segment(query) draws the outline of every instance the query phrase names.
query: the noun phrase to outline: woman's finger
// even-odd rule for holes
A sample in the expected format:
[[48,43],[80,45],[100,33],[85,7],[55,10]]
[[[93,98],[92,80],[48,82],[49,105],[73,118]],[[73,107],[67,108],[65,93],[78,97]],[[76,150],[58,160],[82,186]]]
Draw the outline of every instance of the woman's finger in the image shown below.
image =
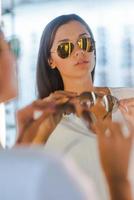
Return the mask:
[[30,121],[23,122],[25,121],[20,121],[20,124],[19,124],[21,127],[21,129],[19,129],[19,137],[17,141],[17,143],[27,143],[32,141],[35,136],[38,129],[43,120],[56,111],[51,109],[47,108],[49,109],[46,109],[38,119],[34,120],[32,116],[29,120]]

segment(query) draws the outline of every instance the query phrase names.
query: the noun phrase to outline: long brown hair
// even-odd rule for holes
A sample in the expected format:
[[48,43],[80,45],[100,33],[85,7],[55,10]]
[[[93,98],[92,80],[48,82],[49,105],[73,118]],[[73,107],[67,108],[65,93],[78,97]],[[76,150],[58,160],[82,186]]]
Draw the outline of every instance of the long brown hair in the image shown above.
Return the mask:
[[[77,21],[84,25],[93,39],[94,39],[92,32],[90,28],[87,24],[82,18],[75,14],[69,14],[67,15],[62,15],[57,17],[47,24],[47,25],[44,30],[41,38],[38,56],[37,65],[37,71],[36,75],[37,81],[37,86],[38,96],[39,98],[43,98],[49,96],[49,94],[57,90],[64,90],[64,86],[62,78],[58,69],[57,68],[53,69],[51,69],[51,67],[48,62],[48,61],[50,57],[50,50],[52,46],[57,29],[62,25],[63,25],[71,21]],[[92,72],[91,73],[92,77],[92,81],[94,81],[94,79],[95,65],[94,68]],[[96,50],[95,52],[95,61],[96,59]]]

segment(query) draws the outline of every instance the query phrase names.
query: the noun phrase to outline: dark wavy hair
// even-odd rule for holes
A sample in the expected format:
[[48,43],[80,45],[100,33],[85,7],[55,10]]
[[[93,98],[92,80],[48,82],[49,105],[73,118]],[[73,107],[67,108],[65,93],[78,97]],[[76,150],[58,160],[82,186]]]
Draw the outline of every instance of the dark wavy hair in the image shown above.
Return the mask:
[[[48,61],[50,57],[50,52],[54,39],[57,29],[61,26],[71,21],[77,21],[84,25],[92,38],[94,39],[92,32],[89,26],[88,25],[82,18],[75,14],[69,14],[67,15],[62,15],[57,17],[47,24],[42,34],[39,50],[37,64],[37,73],[36,71],[37,87],[38,97],[41,98],[43,98],[49,96],[49,94],[57,90],[64,90],[64,86],[62,78],[58,69],[57,68],[53,69],[51,69],[51,67],[48,62]],[[92,72],[91,73],[92,77],[92,81],[94,81],[94,79],[95,65],[94,68]],[[95,52],[95,61],[96,59],[96,50]]]

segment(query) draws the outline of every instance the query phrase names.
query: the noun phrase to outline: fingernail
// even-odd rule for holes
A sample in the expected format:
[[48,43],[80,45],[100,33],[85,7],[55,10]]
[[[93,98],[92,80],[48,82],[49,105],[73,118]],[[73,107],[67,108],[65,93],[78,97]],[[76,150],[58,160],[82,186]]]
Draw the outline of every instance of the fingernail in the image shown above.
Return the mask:
[[33,119],[36,120],[44,113],[41,111],[34,111],[33,115]]
[[105,135],[108,139],[111,135],[111,133],[109,129],[107,128],[105,131]]

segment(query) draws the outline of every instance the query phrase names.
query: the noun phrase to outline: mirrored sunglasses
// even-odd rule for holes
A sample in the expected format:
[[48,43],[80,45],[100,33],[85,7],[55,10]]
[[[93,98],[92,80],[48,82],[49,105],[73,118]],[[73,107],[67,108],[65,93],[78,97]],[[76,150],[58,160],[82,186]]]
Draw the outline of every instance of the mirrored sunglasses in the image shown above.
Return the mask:
[[[58,45],[57,50],[57,52],[58,56],[64,59],[69,57],[73,51],[73,50],[75,46],[73,43],[68,41],[69,42],[64,42]],[[79,48],[87,52],[93,52],[91,51],[95,50],[95,41],[91,38],[87,37],[84,37],[80,38],[77,42],[77,46],[78,44]],[[56,53],[52,51],[51,53]]]

